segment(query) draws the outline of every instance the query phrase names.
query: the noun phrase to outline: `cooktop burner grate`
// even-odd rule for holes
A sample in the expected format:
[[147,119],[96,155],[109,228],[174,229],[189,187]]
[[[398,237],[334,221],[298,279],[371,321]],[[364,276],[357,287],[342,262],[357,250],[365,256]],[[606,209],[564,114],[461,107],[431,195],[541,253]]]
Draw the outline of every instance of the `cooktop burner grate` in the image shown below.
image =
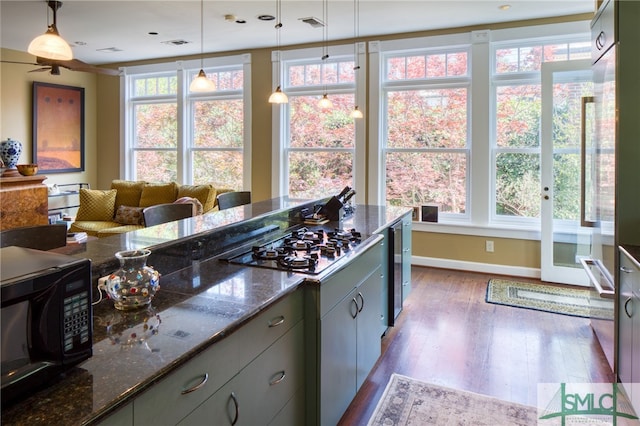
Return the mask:
[[361,234],[354,229],[327,231],[320,229],[311,230],[307,228],[301,228],[275,240],[259,246],[255,246],[249,251],[228,259],[230,263],[256,267],[299,272],[309,274],[318,274],[350,251],[353,247],[361,242]]

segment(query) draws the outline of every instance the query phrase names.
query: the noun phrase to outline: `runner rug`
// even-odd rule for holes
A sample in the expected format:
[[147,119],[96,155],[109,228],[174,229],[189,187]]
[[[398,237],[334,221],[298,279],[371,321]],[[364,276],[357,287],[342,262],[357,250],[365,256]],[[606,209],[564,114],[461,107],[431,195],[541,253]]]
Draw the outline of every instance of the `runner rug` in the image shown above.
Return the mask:
[[543,284],[522,282],[500,279],[491,279],[488,283],[486,295],[486,302],[496,304],[530,309],[561,314],[589,318],[614,319],[613,299],[601,299],[596,291],[585,288],[577,288]]
[[537,425],[537,408],[517,404],[478,394],[439,386],[418,381],[411,378],[393,373],[391,378],[367,426],[416,425],[472,425],[476,426],[517,425]]

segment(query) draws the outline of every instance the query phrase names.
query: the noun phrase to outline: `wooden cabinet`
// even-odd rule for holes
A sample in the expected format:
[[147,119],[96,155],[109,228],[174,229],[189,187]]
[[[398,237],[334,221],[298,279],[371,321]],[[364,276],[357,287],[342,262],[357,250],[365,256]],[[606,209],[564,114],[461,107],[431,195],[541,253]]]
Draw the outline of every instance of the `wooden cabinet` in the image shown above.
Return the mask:
[[336,425],[379,357],[381,352],[380,319],[382,312],[382,304],[381,300],[383,285],[381,265],[383,247],[381,240],[355,259],[346,267],[332,276],[316,288],[308,289],[306,303],[307,312],[317,312],[316,318],[306,318],[307,330],[305,336],[308,353],[307,358],[312,369],[307,374],[307,424]]
[[48,177],[41,175],[33,176],[7,177],[0,178],[0,230],[11,229],[21,227],[48,224],[48,209],[47,186],[41,182]]
[[[134,425],[157,424],[178,424],[181,420],[186,424],[196,424],[198,419],[206,419],[208,423],[223,424],[228,420],[226,407],[229,403],[230,391],[234,391],[243,401],[243,425],[249,416],[251,403],[268,404],[268,408],[260,406],[260,423],[266,424],[269,419],[266,413],[272,411],[272,417],[289,402],[292,396],[292,389],[301,388],[303,364],[302,320],[303,316],[302,290],[298,290],[261,314],[228,337],[216,343],[159,382],[134,400]],[[278,381],[279,375],[283,370],[286,377]],[[300,331],[289,332],[296,327]],[[193,417],[185,418],[194,412]],[[273,381],[279,382],[269,386]]]
[[618,338],[619,343],[618,350],[618,376],[631,400],[636,413],[640,413],[640,263],[621,246],[620,251],[620,259],[619,318],[618,325],[619,329]]

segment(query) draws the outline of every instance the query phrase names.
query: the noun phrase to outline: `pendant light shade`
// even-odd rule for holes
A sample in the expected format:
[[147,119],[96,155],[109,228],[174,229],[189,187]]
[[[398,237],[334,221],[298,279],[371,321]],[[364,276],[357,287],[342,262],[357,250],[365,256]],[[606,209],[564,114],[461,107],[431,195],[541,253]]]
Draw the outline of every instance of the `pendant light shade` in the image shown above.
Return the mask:
[[[322,55],[321,59],[323,63],[322,67],[324,68],[327,60],[329,58],[328,47],[328,0],[323,0],[323,19],[324,23],[323,30],[323,38]],[[325,92],[324,92],[323,96],[318,103],[318,107],[323,110],[329,109],[333,107],[332,103],[329,99],[327,93],[326,81],[325,80],[324,88]],[[323,80],[326,77],[322,76]]]
[[[358,45],[357,41],[359,37],[359,0],[354,0],[354,38],[356,41],[355,54],[355,58],[354,75],[356,83],[356,88],[354,96],[357,103],[358,97],[358,80],[357,76],[360,69],[359,58],[359,52]],[[359,119],[363,118],[363,113],[356,104],[350,115],[350,117],[355,119]]]
[[73,59],[73,53],[71,48],[69,45],[59,34],[56,23],[57,19],[56,14],[57,9],[62,6],[62,2],[56,1],[49,1],[48,5],[53,11],[53,23],[49,25],[45,34],[39,36],[32,40],[28,47],[28,53],[39,57],[56,60],[69,60]]
[[319,100],[318,106],[322,109],[329,109],[333,107],[333,105],[327,94],[325,93],[320,101]]
[[204,17],[203,8],[204,0],[201,0],[200,9],[200,21],[201,43],[201,68],[198,74],[192,81],[190,84],[189,89],[190,92],[199,93],[210,92],[215,91],[216,88],[214,82],[208,79],[204,71],[203,66],[204,42],[204,36],[203,23]]
[[[279,82],[281,79],[281,63],[280,40],[280,32],[283,25],[281,21],[281,0],[276,0],[276,9],[277,21],[275,26],[276,32],[276,43],[278,51],[277,54],[277,76]],[[281,84],[278,84],[276,89],[269,97],[268,102],[274,104],[284,104],[288,103],[288,98],[286,94],[281,90]]]
[[203,69],[200,69],[198,75],[194,78],[190,84],[189,88],[190,92],[208,92],[215,91],[216,88],[214,82],[207,78],[206,74]]
[[283,92],[281,91],[281,87],[279,84],[276,89],[270,96],[268,100],[269,103],[281,104],[288,103],[288,99],[287,95]]

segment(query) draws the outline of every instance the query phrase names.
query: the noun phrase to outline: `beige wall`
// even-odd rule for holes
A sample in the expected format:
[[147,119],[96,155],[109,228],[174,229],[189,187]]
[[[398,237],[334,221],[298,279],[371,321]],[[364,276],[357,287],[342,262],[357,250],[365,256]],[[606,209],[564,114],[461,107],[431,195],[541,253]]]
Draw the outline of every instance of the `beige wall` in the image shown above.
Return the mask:
[[[31,82],[35,80],[85,87],[86,105],[86,172],[51,176],[50,181],[60,183],[87,181],[95,188],[108,188],[111,180],[120,177],[120,95],[119,78],[63,70],[61,76],[51,76],[46,73],[27,73],[29,66],[3,63],[0,68],[2,79],[2,115],[0,136],[3,140],[9,137],[25,142],[27,152],[23,154],[24,161],[30,161],[31,125]],[[484,249],[485,237],[417,232],[413,232],[413,255],[421,257],[431,257],[532,268],[540,268],[539,241],[492,238],[495,242],[495,253],[487,253]],[[270,49],[255,49],[239,52],[226,52],[207,56],[223,56],[250,52],[252,61],[252,107],[251,188],[255,200],[271,198],[271,105],[266,101],[272,90]],[[560,18],[453,29],[431,32],[423,32],[365,39],[361,41],[426,36],[440,34],[543,24],[562,21],[574,21],[590,19],[590,14]],[[2,60],[33,60],[32,56],[23,53],[2,49]],[[146,61],[115,65],[135,65],[155,61]],[[165,61],[195,58],[187,57],[161,59]],[[335,41],[335,44],[348,43],[354,40]],[[282,49],[294,49],[302,46],[289,46]]]
[[[28,163],[33,162],[32,153],[32,89],[34,81],[78,87],[83,87],[85,91],[85,172],[73,173],[47,174],[48,179],[44,183],[63,183],[86,182],[95,185],[98,168],[97,159],[97,141],[96,137],[97,123],[97,80],[95,75],[82,72],[74,72],[63,70],[59,76],[53,76],[46,72],[28,72],[41,66],[33,65],[0,63],[0,139],[5,140],[9,138],[22,142],[23,148],[19,163]],[[0,54],[3,61],[13,61],[34,62],[34,56],[25,53],[1,48]]]

